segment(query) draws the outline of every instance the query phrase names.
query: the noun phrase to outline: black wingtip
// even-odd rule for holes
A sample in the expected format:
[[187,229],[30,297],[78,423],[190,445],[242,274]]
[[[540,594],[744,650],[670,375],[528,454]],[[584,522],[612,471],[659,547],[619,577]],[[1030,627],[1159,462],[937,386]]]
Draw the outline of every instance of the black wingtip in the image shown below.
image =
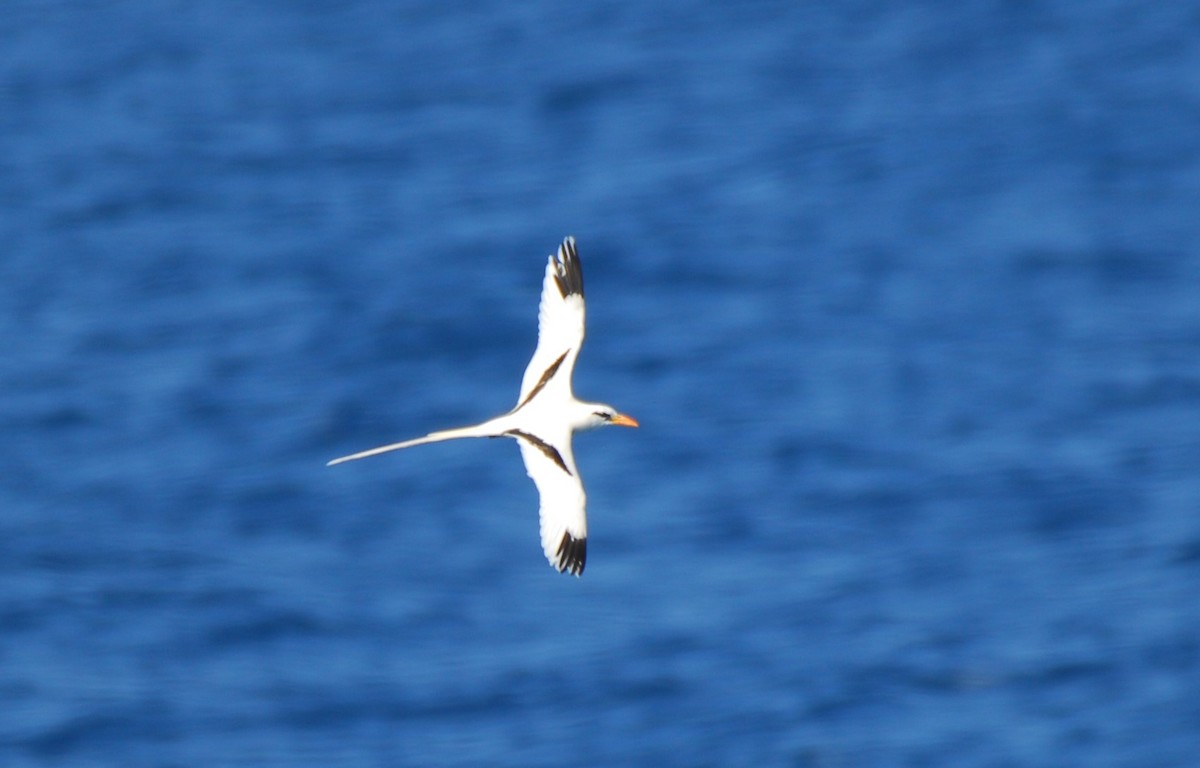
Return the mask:
[[557,568],[560,572],[569,573],[578,577],[582,575],[586,564],[587,546],[587,538],[573,538],[569,532],[565,531],[556,554],[557,560]]
[[556,282],[561,294],[565,298],[576,293],[582,297],[584,293],[582,271],[573,235],[567,236],[558,249],[557,260],[552,256],[551,260],[555,267],[555,274]]

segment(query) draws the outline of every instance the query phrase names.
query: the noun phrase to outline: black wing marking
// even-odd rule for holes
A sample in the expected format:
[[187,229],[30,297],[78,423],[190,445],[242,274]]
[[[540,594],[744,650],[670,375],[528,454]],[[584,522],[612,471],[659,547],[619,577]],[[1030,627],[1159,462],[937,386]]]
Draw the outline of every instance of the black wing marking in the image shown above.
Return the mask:
[[570,350],[563,352],[545,371],[539,380],[524,399],[518,404],[514,411],[518,410],[529,402],[536,395],[541,391],[557,372],[567,356]]
[[587,537],[577,539],[571,536],[569,532],[564,532],[563,537],[556,554],[558,560],[557,567],[560,572],[568,572],[579,577],[584,570],[586,564],[587,546]]
[[574,238],[568,235],[560,246],[558,253],[559,258],[555,265],[555,279],[561,295],[565,298],[573,294],[584,295],[583,279],[581,266],[576,249]]
[[517,429],[511,429],[504,433],[520,439],[524,439],[530,444],[536,447],[568,475],[574,475],[567,466],[560,452],[552,445],[533,434]]

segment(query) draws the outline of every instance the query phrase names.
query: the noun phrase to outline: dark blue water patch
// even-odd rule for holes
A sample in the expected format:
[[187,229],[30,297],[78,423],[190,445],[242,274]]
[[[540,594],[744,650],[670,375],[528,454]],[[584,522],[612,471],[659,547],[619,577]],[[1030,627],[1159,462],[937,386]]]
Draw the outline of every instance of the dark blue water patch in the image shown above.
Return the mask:
[[1098,384],[1090,394],[1092,399],[1093,412],[1152,412],[1177,406],[1191,407],[1200,402],[1200,376],[1183,373],[1161,373],[1148,381],[1111,381]]
[[540,96],[540,108],[548,119],[576,118],[577,113],[586,113],[592,110],[603,109],[605,102],[615,100],[637,99],[640,91],[645,85],[645,80],[633,72],[616,72],[607,76],[584,82],[577,81],[549,86]]
[[1059,275],[1093,279],[1097,282],[1118,286],[1130,283],[1144,282],[1157,283],[1186,275],[1189,271],[1185,254],[1118,249],[1058,252],[1036,249],[1016,255],[1013,261],[1015,270],[1026,279],[1036,280]]
[[1138,514],[1141,502],[1136,493],[1131,491],[1123,483],[1098,481],[1092,477],[1056,473],[1046,474],[1034,472],[1017,471],[1006,481],[1013,486],[1014,497],[1036,499],[1035,505],[1022,510],[1037,534],[1057,537],[1076,535],[1097,525],[1115,526]]
[[[294,482],[256,482],[250,479],[228,499],[228,513],[238,535],[256,537],[278,532],[288,532],[294,534],[315,534],[325,529],[325,508],[314,504],[309,496],[301,491],[301,486]],[[313,471],[319,471],[323,467],[313,467]]]
[[42,734],[19,740],[19,746],[40,760],[91,760],[129,740],[161,746],[177,741],[184,727],[153,701],[126,707],[114,707],[107,713],[82,715],[48,728]]
[[1186,542],[1179,546],[1173,560],[1175,562],[1185,566],[1194,567],[1200,563],[1200,538]]
[[292,611],[265,610],[251,604],[244,607],[250,614],[239,620],[231,616],[210,629],[203,637],[203,645],[235,650],[243,644],[264,645],[294,637],[312,638],[322,634],[323,625],[312,616],[304,612]]

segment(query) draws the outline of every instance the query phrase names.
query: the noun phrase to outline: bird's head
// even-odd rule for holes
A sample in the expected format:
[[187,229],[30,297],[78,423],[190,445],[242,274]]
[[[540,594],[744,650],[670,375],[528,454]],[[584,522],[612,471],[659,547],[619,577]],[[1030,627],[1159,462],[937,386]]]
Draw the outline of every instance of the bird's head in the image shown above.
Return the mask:
[[586,429],[612,425],[630,427],[639,427],[638,423],[634,418],[619,412],[613,407],[603,404],[588,404],[590,411],[587,415],[584,427]]

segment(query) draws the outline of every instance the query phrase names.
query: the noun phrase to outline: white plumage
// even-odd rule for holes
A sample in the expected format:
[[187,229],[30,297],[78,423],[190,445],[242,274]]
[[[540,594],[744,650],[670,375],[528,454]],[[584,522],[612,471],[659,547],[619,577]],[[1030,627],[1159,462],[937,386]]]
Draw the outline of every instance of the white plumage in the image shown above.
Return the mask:
[[572,373],[585,335],[585,305],[582,272],[573,237],[567,237],[548,261],[543,282],[539,312],[539,335],[537,347],[522,379],[517,405],[507,413],[477,425],[435,432],[425,436],[356,453],[329,461],[332,465],[426,443],[469,437],[511,437],[518,441],[526,469],[539,491],[541,540],[547,559],[559,571],[582,575],[586,562],[587,540],[586,497],[573,455],[571,438],[576,431],[605,425],[638,426],[637,421],[604,404],[576,400],[572,387]]

